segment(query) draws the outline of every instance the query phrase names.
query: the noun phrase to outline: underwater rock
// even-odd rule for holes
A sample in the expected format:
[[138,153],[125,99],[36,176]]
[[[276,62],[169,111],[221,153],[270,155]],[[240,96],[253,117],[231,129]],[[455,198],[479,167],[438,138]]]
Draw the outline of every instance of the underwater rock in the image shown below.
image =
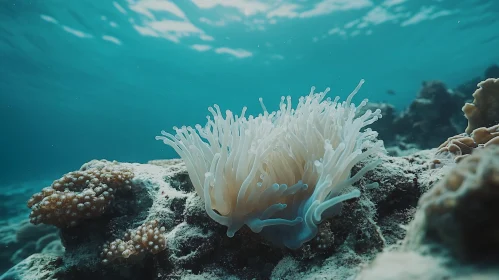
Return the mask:
[[[297,263],[293,271],[299,271],[300,277],[325,277],[331,274],[342,279],[356,275],[362,264],[367,263],[388,246],[392,246],[406,235],[400,224],[407,224],[411,218],[420,195],[432,185],[442,170],[431,170],[427,164],[433,152],[425,151],[410,156],[402,157],[382,156],[381,163],[376,169],[369,172],[356,185],[362,192],[362,197],[344,202],[342,214],[320,223],[318,236],[297,250],[275,247],[258,234],[245,227],[232,238],[226,236],[224,227],[214,221],[206,214],[204,203],[195,193],[187,175],[185,164],[178,160],[162,160],[147,164],[116,163],[135,174],[130,180],[131,190],[115,197],[102,215],[84,220],[72,227],[60,227],[60,234],[65,250],[64,254],[52,269],[59,279],[73,279],[77,276],[98,279],[191,279],[196,276],[208,279],[267,279],[287,274],[282,270],[291,263]],[[145,235],[144,245],[149,244],[151,238],[165,239],[164,247],[158,245],[158,251],[144,251],[139,243],[129,243],[139,249],[140,254],[128,254],[126,245],[121,251],[118,243],[112,245],[115,240],[135,240],[140,243]],[[33,268],[38,263],[28,259],[17,270],[23,267],[31,271],[43,268]],[[154,221],[155,228],[165,228],[160,231],[146,226],[143,231],[140,225],[148,225]],[[44,257],[53,258],[50,253],[40,253],[36,258]],[[121,253],[119,257],[106,257],[111,250],[112,254]],[[140,238],[135,239],[133,233],[140,229]],[[352,169],[353,174],[362,168],[362,164]]]
[[429,163],[433,157],[433,152],[430,150],[423,150],[409,156],[397,157],[384,156],[382,163],[372,172],[366,174],[366,182],[379,182],[379,187],[364,192],[371,202],[375,205],[376,221],[383,235],[387,246],[393,245],[405,237],[406,231],[401,225],[406,225],[411,221],[421,195],[431,188],[432,185],[443,177],[445,173],[445,169],[431,169]]
[[495,216],[499,211],[499,145],[491,145],[471,154],[460,162],[440,181],[421,197],[419,204],[420,209],[416,214],[415,218],[411,225],[411,233],[407,237],[406,243],[409,248],[419,248],[422,244],[433,243],[431,242],[442,244],[458,257],[464,260],[474,259],[492,261],[499,261],[499,240],[497,236],[499,229]]
[[58,273],[59,268],[61,264],[61,258],[57,256],[51,254],[45,253],[37,253],[28,257],[11,268],[6,272],[0,276],[0,280],[20,280],[18,279],[27,280],[56,280],[61,279]]
[[62,255],[64,249],[60,246],[60,240],[55,227],[47,225],[32,225],[27,219],[14,223],[7,223],[1,226],[0,227],[0,246],[3,250],[0,250],[0,272],[3,272],[25,259],[27,257],[35,253],[39,253],[44,251],[52,253],[56,255]]

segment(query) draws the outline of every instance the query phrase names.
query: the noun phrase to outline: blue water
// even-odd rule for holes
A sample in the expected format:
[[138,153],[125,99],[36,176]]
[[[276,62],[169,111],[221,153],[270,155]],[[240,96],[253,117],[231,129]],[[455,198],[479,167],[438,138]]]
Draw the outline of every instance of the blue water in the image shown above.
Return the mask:
[[[41,0],[2,0],[0,6],[0,185],[33,180],[55,179],[94,158],[123,161],[144,162],[151,159],[175,157],[174,152],[153,138],[163,129],[170,130],[173,125],[204,123],[208,106],[217,103],[223,108],[239,111],[246,104],[252,113],[259,112],[258,97],[264,97],[267,106],[274,110],[281,95],[290,95],[296,98],[309,92],[310,86],[315,85],[320,89],[330,85],[333,95],[346,96],[363,77],[367,81],[356,100],[367,97],[372,101],[392,103],[401,110],[414,98],[423,80],[439,79],[451,87],[480,75],[486,67],[499,61],[499,0],[385,0],[260,1],[228,0],[159,1]],[[385,94],[392,89],[397,95]]]

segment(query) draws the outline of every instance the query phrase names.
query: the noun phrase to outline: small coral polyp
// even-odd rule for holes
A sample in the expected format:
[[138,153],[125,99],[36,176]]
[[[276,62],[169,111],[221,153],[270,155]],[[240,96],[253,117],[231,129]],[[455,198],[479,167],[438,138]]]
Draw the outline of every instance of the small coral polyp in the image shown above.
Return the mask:
[[94,161],[82,167],[80,170],[68,173],[61,178],[53,182],[51,186],[45,188],[40,192],[33,195],[26,205],[31,208],[30,219],[31,223],[36,224],[42,223],[47,224],[54,225],[60,228],[75,226],[82,220],[97,217],[103,214],[112,201],[117,190],[122,189],[131,189],[131,180],[134,175],[132,171],[116,162],[102,161]]
[[145,223],[134,230],[130,230],[124,235],[123,239],[117,239],[109,243],[105,244],[101,256],[103,258],[102,263],[107,264],[113,261],[117,261],[127,259],[134,256],[140,257],[147,253],[156,254],[166,249],[165,227],[159,225],[158,220],[152,220]]

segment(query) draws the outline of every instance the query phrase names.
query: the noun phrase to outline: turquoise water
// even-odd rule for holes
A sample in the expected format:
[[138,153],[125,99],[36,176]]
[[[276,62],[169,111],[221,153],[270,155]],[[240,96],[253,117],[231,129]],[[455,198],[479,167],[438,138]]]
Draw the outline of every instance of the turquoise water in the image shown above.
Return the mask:
[[[282,95],[290,95],[295,98],[308,93],[312,84],[322,89],[330,85],[333,95],[346,96],[362,78],[367,80],[356,100],[367,97],[372,101],[393,103],[401,111],[414,98],[423,80],[439,79],[451,87],[480,75],[488,65],[499,62],[499,2],[480,0],[385,0],[259,1],[227,0],[159,1],[123,1],[2,0],[0,4],[0,148],[2,185],[24,181],[54,179],[94,158],[123,161],[144,162],[151,159],[175,157],[175,152],[153,138],[163,129],[170,130],[172,126],[191,125],[204,122],[208,106],[217,103],[224,109],[239,111],[245,104],[253,114],[260,111],[258,97],[263,97],[269,109],[275,109]],[[387,90],[395,91],[396,95],[387,95]]]

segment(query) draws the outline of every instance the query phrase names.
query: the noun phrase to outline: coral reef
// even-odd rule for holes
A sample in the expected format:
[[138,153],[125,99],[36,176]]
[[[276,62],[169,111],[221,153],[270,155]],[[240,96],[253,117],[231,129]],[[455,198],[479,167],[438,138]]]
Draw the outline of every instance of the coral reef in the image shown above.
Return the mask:
[[[58,259],[52,254],[39,254],[25,260],[4,275],[13,275],[23,268],[25,275],[40,270],[44,258],[43,270],[50,270],[56,279],[70,279],[76,275],[101,279],[190,279],[196,277],[207,279],[265,279],[279,275],[287,275],[282,270],[291,263],[299,263],[293,268],[305,277],[323,277],[331,273],[341,278],[356,275],[360,264],[368,262],[386,247],[394,244],[405,235],[399,224],[407,224],[420,196],[442,170],[432,170],[423,164],[431,158],[432,152],[422,152],[413,156],[396,158],[381,155],[381,164],[356,184],[362,194],[359,198],[344,203],[342,214],[326,221],[319,225],[317,237],[306,243],[300,249],[292,250],[275,247],[259,235],[244,227],[232,238],[226,237],[224,227],[214,221],[206,214],[204,203],[196,193],[188,178],[185,164],[177,160],[167,160],[155,161],[156,165],[118,163],[133,173],[131,194],[127,196],[116,196],[112,204],[103,215],[90,219],[73,227],[60,227],[61,242],[65,247],[64,255]],[[148,253],[144,246],[159,245],[154,254]],[[149,244],[150,238],[156,235],[165,241]],[[360,170],[365,162],[351,170],[354,174]],[[126,256],[133,252],[128,259],[122,254],[128,249]],[[372,182],[378,182],[381,187],[374,187]],[[153,234],[141,234],[151,229]],[[114,257],[106,257],[111,250]],[[140,241],[140,249],[134,246]],[[130,207],[136,211],[129,212]],[[128,272],[123,276],[124,269]]]
[[[354,277],[361,279],[407,279],[411,275],[416,279],[430,279],[434,276],[456,276],[458,270],[446,264],[451,255],[427,255],[418,251],[431,240],[431,244],[440,243],[468,257],[469,248],[475,248],[476,240],[472,234],[480,234],[482,241],[496,230],[487,223],[494,219],[469,219],[468,211],[474,211],[472,217],[494,213],[490,207],[496,199],[491,182],[498,176],[489,171],[497,170],[497,152],[486,151],[489,146],[461,161],[450,173],[448,168],[431,169],[429,164],[435,151],[429,150],[402,157],[380,156],[381,164],[367,174],[354,185],[361,191],[361,197],[344,202],[342,214],[331,218],[319,224],[317,236],[296,250],[275,247],[259,235],[244,227],[233,238],[226,237],[224,227],[214,221],[206,214],[204,202],[196,193],[188,177],[185,164],[178,160],[160,160],[150,164],[118,163],[134,174],[131,190],[122,196],[117,195],[110,206],[101,216],[85,220],[73,227],[60,227],[60,239],[65,248],[63,255],[44,252],[32,255],[9,270],[0,279],[38,279],[32,275],[36,273],[47,279],[291,279],[318,279],[323,278],[346,279]],[[477,179],[462,182],[459,187],[449,187],[450,174],[465,174]],[[498,276],[497,271],[461,271],[461,275]],[[406,266],[411,265],[411,270],[385,269],[397,263]],[[469,234],[462,230],[471,225],[478,229],[491,229]],[[490,203],[476,209],[475,199],[489,199]],[[448,213],[452,213],[452,217],[442,229],[437,228]],[[441,202],[445,197],[455,197],[456,204]],[[359,171],[366,162],[352,168],[353,175]],[[454,205],[456,208],[433,208]],[[475,253],[483,253],[481,245]],[[432,207],[434,212],[423,210]],[[400,246],[402,239],[409,240]],[[485,162],[483,155],[490,155]]]
[[[466,118],[457,119],[456,115],[467,96],[459,92],[454,93],[439,82],[426,83],[412,106],[398,117],[389,106],[372,104],[370,108],[384,107],[380,110],[350,110],[349,122],[361,118],[357,125],[371,124],[381,110],[388,113],[386,125],[398,124],[397,135],[385,131],[389,141],[408,141],[392,150],[405,155],[395,156],[379,152],[352,162],[342,178],[351,183],[340,192],[348,193],[355,189],[355,196],[343,201],[341,208],[312,222],[317,233],[304,239],[296,249],[278,245],[264,233],[274,225],[267,225],[260,231],[243,224],[228,238],[226,225],[209,214],[223,216],[236,208],[218,204],[217,198],[237,197],[237,193],[216,193],[210,180],[207,189],[200,183],[202,176],[193,176],[194,162],[211,167],[201,170],[222,180],[229,165],[220,164],[220,173],[212,163],[220,163],[222,159],[214,156],[209,160],[179,160],[153,160],[145,164],[93,160],[79,170],[70,172],[31,198],[28,204],[32,211],[29,222],[25,218],[0,224],[0,244],[4,247],[1,256],[4,272],[0,280],[15,279],[107,279],[326,279],[388,280],[413,279],[499,279],[499,229],[494,216],[499,210],[499,123],[494,117],[495,104],[488,99],[485,110],[480,100],[491,82],[487,80],[475,93],[474,113],[468,117],[473,130],[463,134]],[[182,128],[183,138],[175,138],[187,145],[197,135]],[[264,217],[271,217],[265,207],[246,205],[244,210],[267,213]],[[360,156],[377,144],[367,141],[355,152]],[[211,141],[227,141],[224,125]],[[232,121],[216,112],[212,125]],[[266,204],[253,196],[247,195],[243,201]],[[301,197],[295,201],[279,200],[281,204],[299,205]],[[269,231],[276,238],[290,234],[283,231]],[[239,153],[241,157],[251,155],[251,148]],[[433,149],[416,151],[408,149],[426,146]],[[435,104],[449,108],[449,112],[441,112]],[[194,144],[183,152],[194,152]],[[313,150],[323,154],[327,147]],[[257,170],[270,170],[265,164]],[[376,135],[371,130],[364,130],[370,136]],[[433,127],[441,124],[437,134]],[[287,189],[278,185],[278,191]],[[313,188],[306,195],[313,195]]]
[[420,148],[432,148],[438,145],[450,135],[454,135],[460,133],[463,129],[465,124],[461,117],[460,109],[464,101],[462,96],[450,92],[442,82],[436,81],[424,82],[416,98],[402,114],[396,117],[392,125],[393,133],[401,136],[410,142],[417,143]]
[[[372,109],[381,109],[384,118],[370,126],[379,133],[379,138],[384,140],[387,151],[392,155],[399,156],[411,154],[420,149],[431,149],[443,142],[451,135],[458,135],[465,131],[466,126],[469,126],[466,131],[468,135],[474,130],[481,127],[489,127],[498,123],[497,116],[497,94],[492,92],[498,91],[490,86],[492,80],[496,80],[499,75],[497,65],[492,65],[486,69],[483,76],[474,78],[454,88],[448,88],[443,82],[435,81],[423,82],[422,87],[407,109],[401,112],[394,111],[390,104],[378,103],[373,103],[366,106]],[[477,104],[469,103],[464,106],[472,119],[466,123],[466,119],[462,118],[463,104],[472,100],[471,94],[475,91],[479,92]],[[487,90],[480,88],[476,90],[477,85],[486,85]]]

